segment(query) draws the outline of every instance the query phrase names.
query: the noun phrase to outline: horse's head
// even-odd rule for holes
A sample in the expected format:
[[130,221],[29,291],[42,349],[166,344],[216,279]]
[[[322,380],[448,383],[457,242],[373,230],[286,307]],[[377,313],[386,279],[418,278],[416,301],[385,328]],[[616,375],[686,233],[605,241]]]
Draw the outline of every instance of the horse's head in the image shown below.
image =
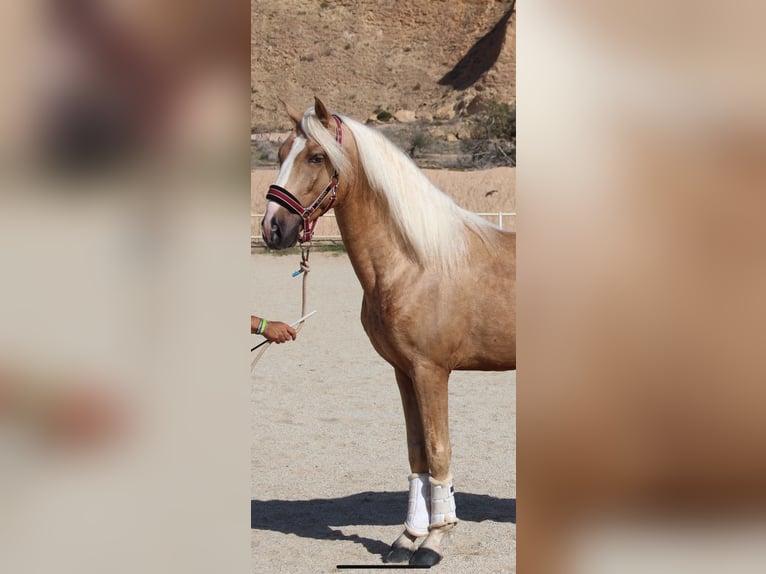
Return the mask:
[[295,128],[279,149],[280,170],[275,183],[271,186],[267,195],[268,202],[264,217],[261,223],[262,236],[266,244],[272,249],[283,249],[293,246],[298,240],[305,241],[310,239],[317,219],[329,209],[335,201],[338,177],[345,159],[341,146],[343,130],[340,118],[330,114],[320,99],[315,99],[315,107],[302,116],[285,103],[288,114],[295,124]]

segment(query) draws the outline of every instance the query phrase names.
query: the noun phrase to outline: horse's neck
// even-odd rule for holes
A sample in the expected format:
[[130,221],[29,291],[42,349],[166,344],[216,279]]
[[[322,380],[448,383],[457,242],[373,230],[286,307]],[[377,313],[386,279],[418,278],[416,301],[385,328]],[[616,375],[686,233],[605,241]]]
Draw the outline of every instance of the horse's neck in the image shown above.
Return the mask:
[[342,205],[337,206],[335,210],[337,222],[353,267],[365,292],[372,292],[383,282],[390,280],[404,268],[414,265],[406,254],[397,234],[394,230],[394,223],[390,213],[380,200],[375,199],[372,190],[355,184],[347,193]]

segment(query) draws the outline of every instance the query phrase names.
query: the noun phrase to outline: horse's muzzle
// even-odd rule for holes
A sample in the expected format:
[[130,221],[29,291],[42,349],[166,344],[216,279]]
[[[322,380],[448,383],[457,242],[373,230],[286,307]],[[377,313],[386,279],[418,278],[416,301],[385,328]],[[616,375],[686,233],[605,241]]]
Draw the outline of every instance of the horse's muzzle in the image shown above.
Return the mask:
[[300,225],[302,221],[301,218],[292,214],[287,214],[280,217],[273,215],[267,220],[268,216],[264,217],[261,223],[262,238],[269,248],[279,250],[289,248],[296,244],[299,238]]

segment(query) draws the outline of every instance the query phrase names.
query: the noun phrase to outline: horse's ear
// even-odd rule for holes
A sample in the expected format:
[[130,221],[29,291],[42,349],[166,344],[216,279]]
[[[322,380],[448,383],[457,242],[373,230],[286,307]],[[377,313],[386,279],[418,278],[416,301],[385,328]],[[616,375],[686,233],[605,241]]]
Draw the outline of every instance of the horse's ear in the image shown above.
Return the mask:
[[315,96],[315,103],[314,107],[316,115],[322,124],[327,128],[329,127],[331,115],[324,104],[319,98]]
[[296,127],[299,126],[302,120],[302,114],[295,109],[291,105],[280,98],[278,98],[285,110],[288,115],[294,123]]

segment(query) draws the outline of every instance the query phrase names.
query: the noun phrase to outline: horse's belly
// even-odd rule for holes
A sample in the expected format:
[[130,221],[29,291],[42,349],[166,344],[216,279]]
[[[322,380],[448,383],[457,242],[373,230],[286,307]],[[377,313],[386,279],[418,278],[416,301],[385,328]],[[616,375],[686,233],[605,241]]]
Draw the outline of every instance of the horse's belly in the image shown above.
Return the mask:
[[414,359],[427,360],[450,370],[468,370],[501,371],[516,369],[515,336],[508,336],[508,331],[503,332],[501,337],[486,333],[479,337],[475,332],[472,338],[467,332],[459,336],[454,330],[446,329],[425,336],[409,338],[407,345],[394,332],[390,313],[364,299],[361,316],[362,324],[373,346],[380,356],[393,366],[407,371]]
[[504,371],[516,369],[515,351],[504,357],[491,356],[472,357],[454,366],[454,370],[468,370],[491,371]]
[[511,330],[491,333],[475,331],[466,334],[461,343],[458,351],[455,355],[452,367],[455,370],[478,370],[495,371],[512,370],[516,368],[516,348],[515,333]]

